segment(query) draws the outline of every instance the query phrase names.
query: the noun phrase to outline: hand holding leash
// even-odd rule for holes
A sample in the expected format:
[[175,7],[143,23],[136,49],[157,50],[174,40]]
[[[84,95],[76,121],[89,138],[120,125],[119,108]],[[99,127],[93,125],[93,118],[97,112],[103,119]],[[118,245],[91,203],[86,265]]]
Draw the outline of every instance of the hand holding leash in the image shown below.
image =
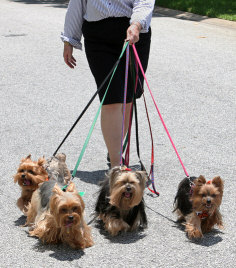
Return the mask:
[[129,41],[129,45],[135,44],[135,43],[139,41],[139,34],[142,28],[141,24],[138,22],[133,22],[129,27],[127,30],[127,34],[126,41]]

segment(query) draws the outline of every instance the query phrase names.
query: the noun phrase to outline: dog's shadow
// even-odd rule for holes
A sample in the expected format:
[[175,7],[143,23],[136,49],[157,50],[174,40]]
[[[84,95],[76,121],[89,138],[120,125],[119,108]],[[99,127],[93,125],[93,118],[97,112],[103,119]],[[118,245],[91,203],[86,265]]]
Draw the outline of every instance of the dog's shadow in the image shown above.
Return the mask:
[[14,221],[15,226],[23,226],[26,222],[26,216],[22,215],[18,218],[18,219]]
[[137,242],[137,241],[142,239],[147,236],[146,235],[143,231],[144,231],[141,227],[139,230],[131,232],[122,232],[120,233],[116,236],[111,236],[104,228],[102,221],[96,221],[94,225],[94,227],[98,229],[100,233],[104,238],[108,240],[112,243],[123,244],[129,244]]
[[[219,235],[224,233],[219,230],[215,229],[214,228],[211,232],[204,234],[203,238],[195,239],[189,239],[187,236],[187,234],[185,234],[188,242],[191,243],[206,247],[209,247],[219,243],[223,241],[222,237]],[[184,222],[180,222],[176,221],[174,227],[175,227],[179,229],[184,232],[185,232],[185,227]]]
[[37,241],[33,248],[34,251],[42,253],[51,251],[53,252],[49,254],[49,257],[57,259],[59,261],[69,261],[78,260],[85,254],[84,250],[78,249],[73,249],[67,245],[63,244],[45,244],[41,242],[38,238],[29,236],[28,232],[26,230],[26,232],[30,238],[34,238]]
[[204,237],[200,239],[196,239],[188,240],[191,244],[192,243],[205,247],[210,247],[223,241],[222,237],[218,234],[224,234],[220,230],[214,229],[212,231],[206,234],[204,234]]

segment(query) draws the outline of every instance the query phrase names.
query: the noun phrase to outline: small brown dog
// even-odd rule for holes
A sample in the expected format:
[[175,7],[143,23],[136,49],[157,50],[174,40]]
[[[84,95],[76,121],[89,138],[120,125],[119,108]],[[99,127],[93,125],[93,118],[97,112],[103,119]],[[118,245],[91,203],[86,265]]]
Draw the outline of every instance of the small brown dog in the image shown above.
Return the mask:
[[109,171],[105,180],[102,185],[98,198],[95,209],[96,215],[99,219],[103,221],[105,229],[113,236],[115,236],[121,231],[133,231],[140,227],[146,228],[147,224],[147,219],[145,211],[143,196],[144,191],[145,187],[145,183],[147,180],[147,176],[146,172],[142,171],[133,171],[124,166],[122,167],[115,167]]
[[214,178],[212,181],[207,181],[202,175],[197,178],[185,178],[179,185],[178,191],[175,200],[175,210],[179,215],[179,221],[186,220],[185,229],[189,238],[199,238],[203,237],[203,233],[209,232],[213,229],[214,225],[218,225],[219,228],[223,228],[223,223],[221,214],[219,210],[222,201],[223,193],[223,181],[219,176]]
[[58,153],[57,155],[52,157],[49,159],[48,159],[44,165],[45,170],[48,172],[50,180],[51,178],[52,177],[59,177],[64,178],[64,183],[67,184],[68,184],[71,178],[71,175],[69,170],[66,164],[66,155],[63,153]]
[[94,244],[91,236],[91,232],[90,228],[86,223],[83,216],[85,207],[83,200],[76,190],[74,183],[71,183],[67,186],[66,191],[62,190],[64,186],[55,181],[51,180],[43,183],[38,190],[34,192],[29,208],[27,218],[27,224],[31,227],[30,236],[35,236],[39,238],[45,243],[54,244],[62,242],[67,244],[73,248],[79,248],[83,249],[91,246]]
[[14,176],[14,182],[19,184],[21,188],[21,197],[17,200],[17,205],[21,211],[25,214],[27,213],[27,207],[31,199],[33,193],[38,187],[39,183],[41,183],[45,181],[48,177],[48,173],[46,171],[43,166],[46,162],[47,161],[43,158],[39,158],[39,160],[37,161],[32,161],[31,159],[31,155],[26,156],[28,157],[22,159],[16,174]]

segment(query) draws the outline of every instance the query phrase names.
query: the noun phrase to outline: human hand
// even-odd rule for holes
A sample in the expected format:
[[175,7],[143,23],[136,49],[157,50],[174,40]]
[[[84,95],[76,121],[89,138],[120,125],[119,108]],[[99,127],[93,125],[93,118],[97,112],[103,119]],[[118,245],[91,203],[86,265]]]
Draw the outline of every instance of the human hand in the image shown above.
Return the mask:
[[72,54],[73,52],[73,46],[68,42],[64,42],[64,48],[63,55],[65,63],[71,68],[73,69],[76,65],[76,60],[73,56]]
[[129,45],[131,45],[139,41],[139,34],[142,28],[141,24],[139,22],[135,22],[131,24],[127,30],[127,35],[126,40],[129,41]]

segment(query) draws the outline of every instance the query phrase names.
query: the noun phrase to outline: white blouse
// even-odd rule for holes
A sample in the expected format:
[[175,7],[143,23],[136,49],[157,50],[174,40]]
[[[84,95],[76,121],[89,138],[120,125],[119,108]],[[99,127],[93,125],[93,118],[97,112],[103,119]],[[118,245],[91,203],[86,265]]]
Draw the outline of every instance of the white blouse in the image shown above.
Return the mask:
[[130,18],[130,24],[134,22],[138,22],[141,24],[142,28],[141,32],[147,32],[151,22],[152,13],[154,8],[155,0],[70,0],[67,11],[65,19],[64,29],[64,33],[61,33],[61,37],[62,41],[66,41],[70,43],[74,48],[82,49],[81,39],[82,35],[82,25],[84,20],[91,21],[98,21],[110,17],[126,17]]

